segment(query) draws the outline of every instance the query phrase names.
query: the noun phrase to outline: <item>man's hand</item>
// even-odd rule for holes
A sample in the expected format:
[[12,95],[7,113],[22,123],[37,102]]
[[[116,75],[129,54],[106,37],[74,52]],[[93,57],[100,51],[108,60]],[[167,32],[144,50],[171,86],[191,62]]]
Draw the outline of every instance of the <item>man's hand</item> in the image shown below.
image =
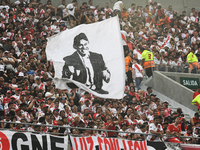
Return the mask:
[[110,80],[110,72],[109,74],[108,70],[104,70],[103,73],[104,80],[107,84]]
[[160,137],[163,137],[163,135],[161,131],[160,133]]

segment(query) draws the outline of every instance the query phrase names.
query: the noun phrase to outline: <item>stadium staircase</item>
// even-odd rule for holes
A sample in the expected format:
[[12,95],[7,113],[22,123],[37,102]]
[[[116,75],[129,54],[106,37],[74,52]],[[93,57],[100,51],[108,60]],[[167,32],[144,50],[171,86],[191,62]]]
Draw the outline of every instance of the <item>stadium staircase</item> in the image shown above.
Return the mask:
[[157,95],[158,98],[160,98],[161,102],[167,101],[169,102],[169,106],[172,110],[172,112],[176,112],[177,108],[181,108],[187,121],[189,121],[191,117],[193,117],[195,112],[197,111],[196,108],[196,106],[191,105],[193,91],[187,88],[179,83],[175,81],[158,71],[154,71],[154,73],[153,77],[147,78],[145,77],[142,83],[141,84],[141,88],[146,91],[147,87],[149,86],[153,88],[153,94]]

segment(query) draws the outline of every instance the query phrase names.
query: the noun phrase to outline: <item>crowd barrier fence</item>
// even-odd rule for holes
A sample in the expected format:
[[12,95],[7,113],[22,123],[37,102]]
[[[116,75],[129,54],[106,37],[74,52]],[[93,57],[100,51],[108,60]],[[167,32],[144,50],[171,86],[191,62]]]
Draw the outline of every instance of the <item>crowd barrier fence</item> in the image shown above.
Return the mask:
[[[38,126],[53,127],[61,128],[72,129],[88,130],[97,131],[102,131],[106,133],[107,136],[109,131],[110,132],[123,133],[130,134],[130,133],[132,134],[147,135],[145,136],[150,135],[157,135],[158,137],[158,134],[144,133],[129,132],[114,130],[97,129],[93,128],[76,127],[70,127],[66,126],[54,125],[38,124],[28,123],[20,123],[5,121],[0,121],[0,123],[18,124],[25,125],[26,129],[25,131],[27,132],[31,132],[33,131],[29,131],[27,130],[29,126]],[[200,137],[186,136],[178,136],[181,138],[187,138],[200,139]],[[66,136],[64,135],[70,135],[68,134],[75,136],[77,136],[77,135],[69,133],[65,134],[61,133],[52,133],[55,134],[62,135]],[[165,136],[170,137],[174,137],[176,136],[170,135],[166,135]],[[7,130],[9,129],[5,129],[1,128],[0,130]],[[45,133],[43,132],[36,132],[35,130],[35,133]],[[51,134],[51,132],[47,132],[47,134]],[[80,133],[78,136],[81,136]],[[12,131],[11,129],[8,130]],[[66,131],[68,131],[67,129]]]

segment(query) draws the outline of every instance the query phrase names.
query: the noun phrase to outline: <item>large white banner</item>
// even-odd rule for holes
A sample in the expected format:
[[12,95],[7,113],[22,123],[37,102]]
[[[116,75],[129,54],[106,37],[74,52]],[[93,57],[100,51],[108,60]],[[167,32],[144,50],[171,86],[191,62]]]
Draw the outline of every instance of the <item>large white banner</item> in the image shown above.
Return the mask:
[[6,131],[0,131],[0,150],[68,150],[68,136],[55,136],[47,134],[36,134],[28,132],[24,132]]
[[79,87],[99,97],[106,98],[121,99],[123,96],[125,84],[125,68],[124,55],[121,36],[118,17],[114,17],[104,21],[96,23],[90,24],[83,24],[69,30],[64,31],[56,35],[49,38],[48,39],[46,51],[48,60],[53,62],[55,71],[55,75],[54,80],[56,87],[60,89],[67,89],[68,87],[66,83],[71,82],[75,84]]
[[145,150],[151,150],[147,148],[147,144],[146,141],[139,141],[129,140],[114,138],[104,138],[95,136],[85,137],[76,137],[70,136],[70,138],[72,145],[73,150],[109,150]]

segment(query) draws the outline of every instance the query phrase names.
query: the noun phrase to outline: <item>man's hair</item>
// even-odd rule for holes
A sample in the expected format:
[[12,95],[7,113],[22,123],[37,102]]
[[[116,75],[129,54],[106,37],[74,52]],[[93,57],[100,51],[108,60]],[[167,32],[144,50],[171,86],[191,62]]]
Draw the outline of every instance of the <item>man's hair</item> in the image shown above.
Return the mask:
[[12,102],[9,102],[8,105],[9,106],[15,103]]
[[147,91],[153,88],[151,87],[147,87]]
[[140,129],[142,129],[146,127],[145,123],[144,125],[143,123],[140,127]]
[[155,98],[155,102],[156,102],[161,99],[158,98]]
[[159,119],[159,117],[157,115],[155,118],[154,116],[154,120]]
[[74,40],[73,48],[76,49],[78,49],[78,47],[80,44],[80,40],[85,39],[83,40],[89,41],[87,37],[84,33],[81,33],[75,37]]

